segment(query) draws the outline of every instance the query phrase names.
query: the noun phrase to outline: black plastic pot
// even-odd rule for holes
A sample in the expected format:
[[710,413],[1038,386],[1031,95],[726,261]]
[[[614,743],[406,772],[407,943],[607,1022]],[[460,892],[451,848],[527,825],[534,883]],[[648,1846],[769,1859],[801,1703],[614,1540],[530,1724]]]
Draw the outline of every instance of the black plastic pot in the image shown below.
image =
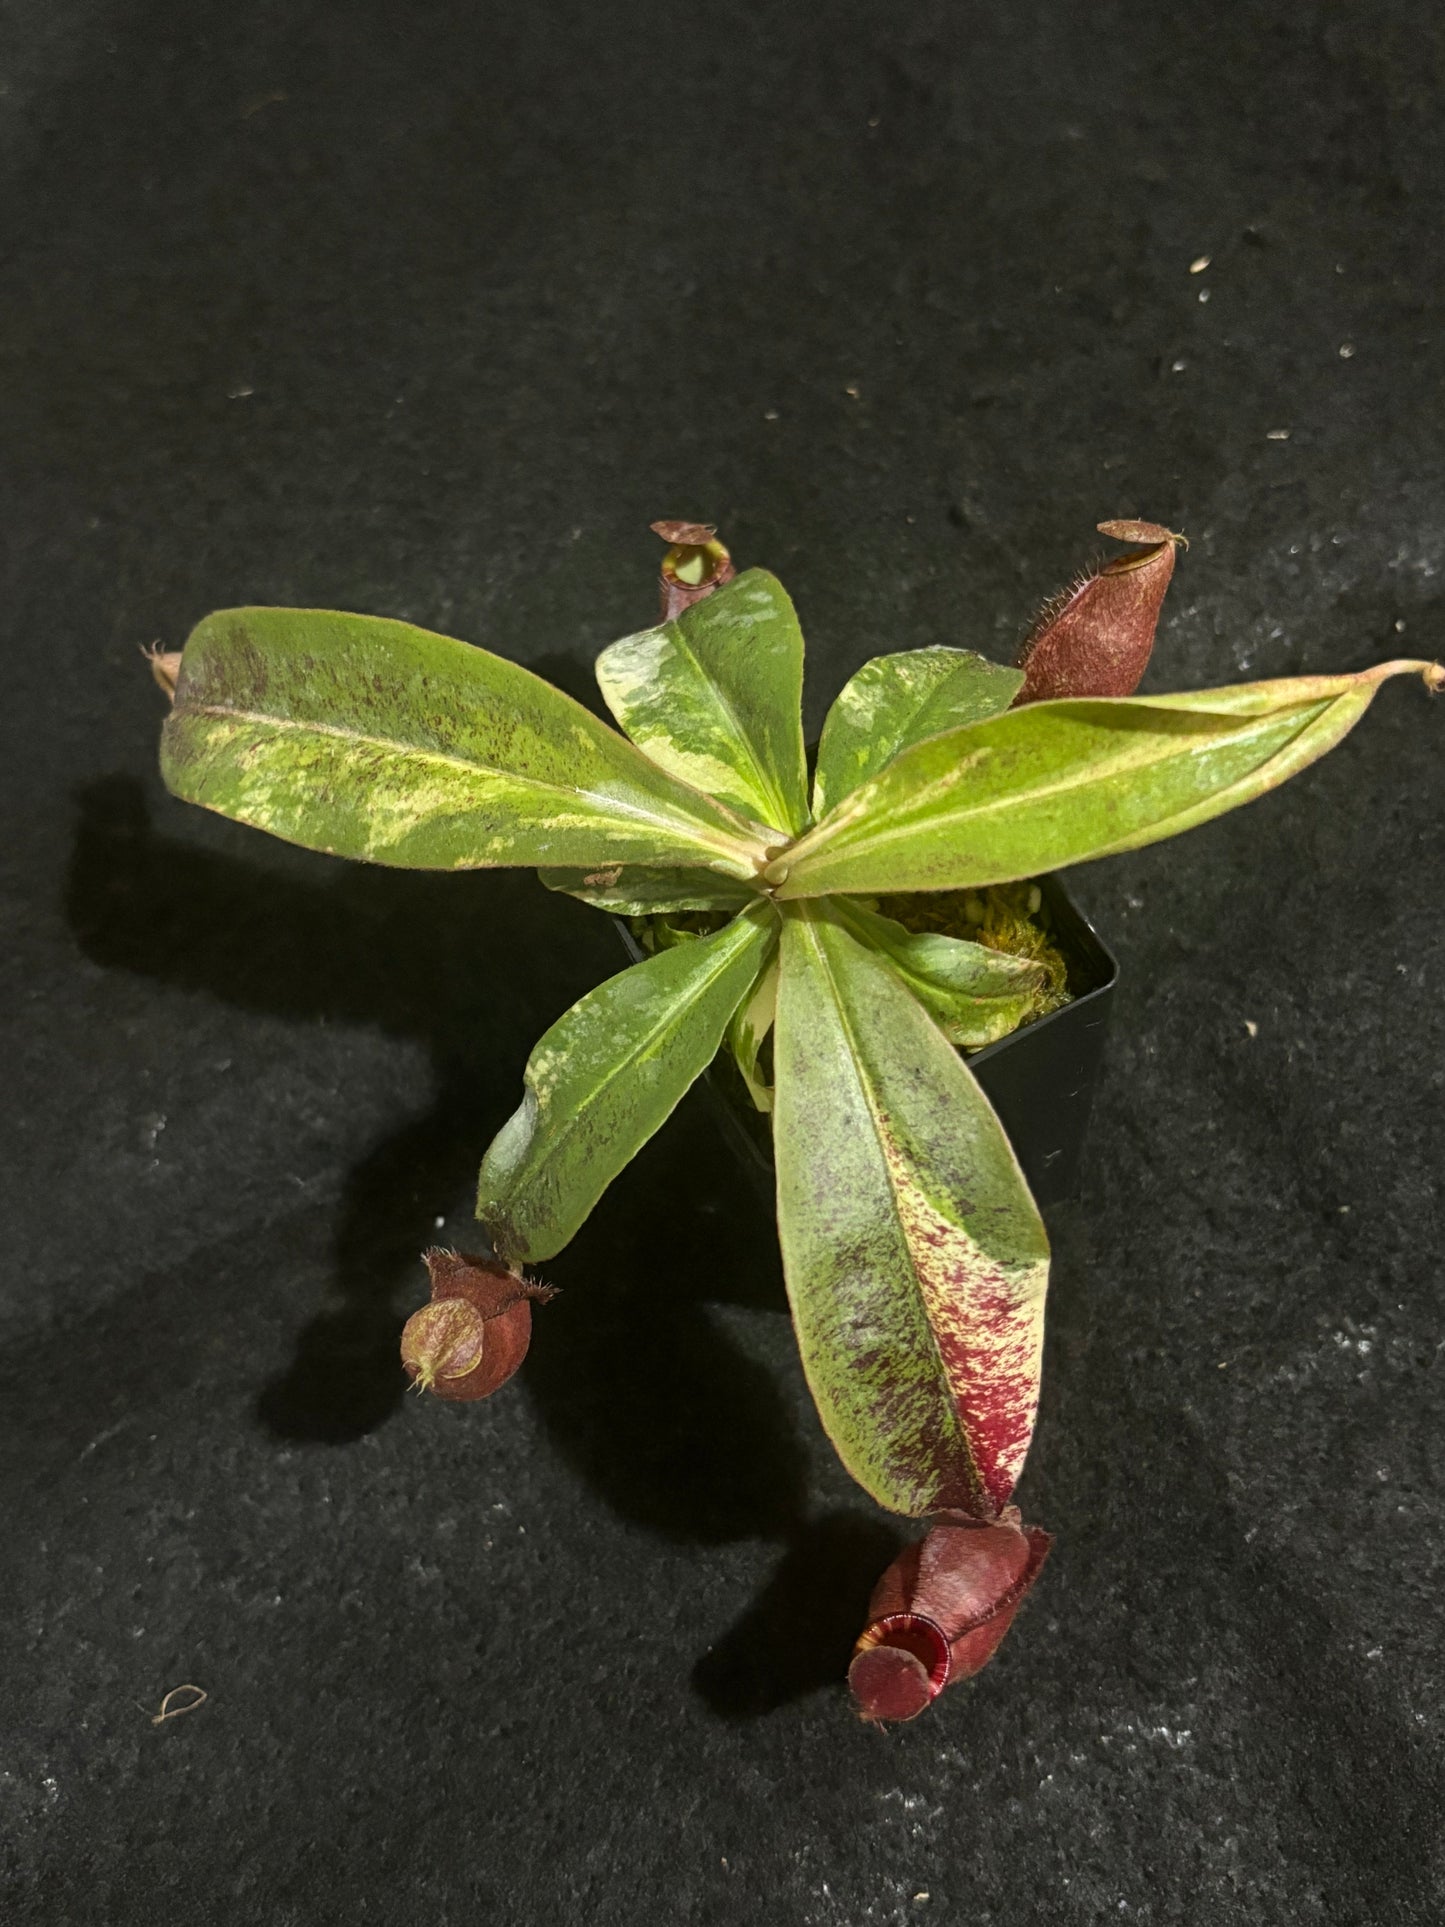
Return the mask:
[[[1118,967],[1116,960],[1055,875],[1038,879],[1051,932],[1067,963],[1070,1003],[979,1051],[962,1053],[1004,1125],[1038,1205],[1046,1207],[1074,1197],[1085,1133],[1102,1056]],[[756,1110],[731,1056],[724,1049],[706,1074],[724,1132],[769,1201],[774,1190],[770,1119]],[[635,961],[644,955],[627,923],[617,920],[624,945]]]

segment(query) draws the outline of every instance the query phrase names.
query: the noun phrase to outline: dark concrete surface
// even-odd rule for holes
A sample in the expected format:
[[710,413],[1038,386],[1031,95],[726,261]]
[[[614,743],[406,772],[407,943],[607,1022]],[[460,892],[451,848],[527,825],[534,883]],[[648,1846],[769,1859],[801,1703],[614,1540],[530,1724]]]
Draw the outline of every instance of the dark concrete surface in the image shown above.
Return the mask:
[[[1155,14],[1111,4],[760,0],[711,12],[658,5],[9,0],[0,45],[5,1031],[0,1909],[14,1925],[473,1923],[1393,1923],[1441,1920],[1442,1716],[1442,709],[1396,684],[1333,757],[1270,799],[1175,843],[1075,872],[1072,883],[1123,959],[1119,1014],[1079,1203],[1059,1218],[1043,1416],[1020,1497],[1058,1549],[995,1666],[915,1725],[882,1737],[855,1724],[836,1680],[870,1582],[897,1538],[830,1460],[792,1358],[770,1226],[692,1099],[565,1253],[524,1374],[491,1404],[450,1409],[402,1401],[392,1346],[428,1241],[466,1238],[471,1176],[538,1032],[618,959],[606,921],[518,876],[418,877],[332,865],[171,802],[153,773],[160,702],[135,653],[226,603],[323,603],[407,617],[487,644],[580,687],[596,647],[650,617],[654,515],[705,515],[794,590],[810,638],[810,728],[847,672],[878,651],[945,640],[1007,655],[1034,605],[1094,551],[1097,519],[1138,513],[1189,532],[1148,686],[1179,687],[1440,653],[1445,530],[1440,271],[1442,15],[1419,5],[1224,4]],[[160,1727],[151,1715],[181,1681],[210,1698]]]

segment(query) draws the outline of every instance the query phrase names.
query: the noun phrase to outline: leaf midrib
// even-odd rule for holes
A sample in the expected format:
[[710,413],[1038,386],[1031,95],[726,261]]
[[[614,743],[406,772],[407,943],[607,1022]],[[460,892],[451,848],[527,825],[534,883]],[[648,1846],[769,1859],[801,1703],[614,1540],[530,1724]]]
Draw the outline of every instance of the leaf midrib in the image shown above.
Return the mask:
[[[862,912],[846,895],[840,894],[832,899],[837,917],[855,939],[882,957],[919,1002],[926,1004],[912,989],[911,980],[936,983],[940,991],[979,1002],[1002,1001],[1017,996],[1023,984],[1031,980],[1035,985],[1043,980],[1043,966],[1035,960],[1003,951],[988,951],[989,960],[996,959],[1006,967],[998,990],[984,991],[928,978],[924,970],[905,964],[893,952],[871,938]],[[910,932],[901,923],[898,927],[906,939],[926,934],[940,937],[944,942],[957,942],[975,949],[988,949],[969,940],[953,938],[942,932]],[[874,912],[880,921],[893,922],[880,912]],[[1009,975],[1009,965],[1021,966],[1016,973]]]
[[[931,1320],[899,1206],[899,1191],[880,1121],[881,1108],[874,1085],[838,987],[837,980],[812,918],[800,919],[818,958],[867,1106],[869,1118],[894,1205],[894,1220],[914,1287],[914,1294],[945,1391],[944,1401],[950,1425],[960,1445],[968,1471],[969,1480],[976,1493],[983,1495],[986,1491],[951,1390],[951,1383]],[[913,993],[903,984],[904,992],[912,998]]]
[[[946,688],[948,681],[964,665],[954,664],[949,667],[948,675],[919,697],[905,723],[893,732],[893,747],[874,767],[858,778],[836,798],[826,801],[826,810],[830,812],[845,801],[866,783],[881,775],[905,750],[903,739],[917,719],[939,700],[939,691]],[[1001,711],[989,716],[975,717],[964,723],[952,722],[931,733],[936,735],[949,733],[950,729],[970,727],[979,723],[996,720]],[[906,749],[912,749],[930,737],[916,737],[906,743]],[[864,741],[871,746],[872,738],[868,736]],[[827,785],[825,780],[824,793],[826,798]],[[980,655],[977,660],[988,661]]]
[[[963,825],[984,822],[994,815],[1004,814],[1024,803],[1033,804],[1101,785],[1112,777],[1098,775],[1097,765],[1081,765],[1082,773],[1047,785],[939,814],[923,827],[947,832]],[[826,822],[818,826],[818,841],[811,850],[790,854],[794,874],[812,858],[830,855],[853,857],[872,853],[897,840],[917,836],[920,827],[916,821],[886,826],[868,833],[866,806],[862,811],[865,833],[845,842],[847,825],[841,827],[836,845],[823,838]],[[1250,775],[1256,775],[1282,756],[1304,731],[1328,711],[1338,697],[1308,705],[1311,713],[1301,721],[1298,728]],[[1278,710],[1258,719],[1259,727],[1231,738],[1239,744],[1264,732],[1266,726],[1278,722]],[[922,787],[906,800],[909,807],[915,808],[927,798],[928,790],[950,780],[951,776],[938,778],[933,785]],[[1155,820],[1154,827],[1189,812],[1185,807]],[[1238,781],[1217,794],[1221,795],[1238,786]],[[851,801],[859,794],[855,790],[846,801]],[[1108,854],[1108,848],[1095,853]]]
[[761,846],[719,834],[711,838],[694,818],[647,811],[633,804],[598,791],[560,784],[543,778],[519,774],[442,750],[337,725],[297,720],[227,705],[188,703],[173,713],[176,724],[190,717],[210,717],[252,724],[277,731],[329,737],[346,742],[394,752],[408,758],[452,768],[472,776],[489,776],[563,798],[579,799],[648,824],[678,831],[679,825],[694,833],[690,838],[704,848],[745,852],[750,861],[761,853]]
[[[776,820],[770,825],[790,837],[797,834],[785,800],[755,751],[751,738],[726,691],[705,668],[695,648],[686,635],[684,623],[678,619],[674,624],[677,644],[691,663],[706,690],[710,692],[723,719],[725,729],[730,725],[735,740],[740,743],[762,797],[776,812]],[[665,729],[658,733],[667,736]]]
[[[717,967],[687,981],[656,1023],[625,1057],[615,1060],[612,1066],[596,1084],[582,1105],[575,1107],[562,1126],[548,1134],[552,1146],[558,1150],[568,1143],[581,1122],[585,1111],[598,1102],[624,1072],[630,1072],[644,1052],[672,1025],[680,1023],[683,1017],[742,953],[744,945],[740,940],[729,949],[719,945]],[[718,935],[730,934],[751,913],[744,911]],[[750,934],[761,934],[753,921]]]

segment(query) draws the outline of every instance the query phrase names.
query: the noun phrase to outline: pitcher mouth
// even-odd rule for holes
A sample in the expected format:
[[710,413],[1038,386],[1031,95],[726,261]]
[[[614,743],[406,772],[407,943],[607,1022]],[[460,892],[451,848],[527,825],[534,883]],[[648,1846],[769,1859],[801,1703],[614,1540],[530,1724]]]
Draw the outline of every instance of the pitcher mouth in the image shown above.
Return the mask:
[[871,1622],[859,1639],[849,1671],[849,1685],[865,1719],[902,1721],[914,1717],[936,1698],[948,1682],[951,1662],[949,1643],[939,1624],[924,1615],[904,1612],[884,1615]]

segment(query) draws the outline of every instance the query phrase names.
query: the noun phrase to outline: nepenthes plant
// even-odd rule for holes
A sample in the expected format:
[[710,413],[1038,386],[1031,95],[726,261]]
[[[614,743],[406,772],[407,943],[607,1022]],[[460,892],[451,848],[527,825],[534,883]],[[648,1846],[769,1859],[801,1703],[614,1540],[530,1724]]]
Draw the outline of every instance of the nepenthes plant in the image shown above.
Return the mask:
[[849,1675],[860,1710],[871,1719],[906,1719],[992,1656],[1050,1543],[1011,1504],[1037,1413],[1050,1244],[1006,1132],[969,1068],[969,1054],[1034,1020],[1067,994],[1034,879],[1175,835],[1267,792],[1339,743],[1389,677],[1415,673],[1436,690],[1445,671],[1420,661],[1166,695],[1136,696],[1180,539],[1152,523],[1100,525],[1131,546],[1045,608],[1013,668],[949,645],[872,657],[835,698],[810,767],[802,725],[803,637],[790,599],[771,573],[738,573],[710,527],[666,523],[662,621],[603,650],[596,677],[617,729],[515,662],[400,621],[319,610],[243,607],[205,617],[180,651],[153,659],[174,703],[163,733],[162,774],[175,795],[308,848],[362,861],[429,869],[534,866],[547,886],[633,923],[645,955],[563,1013],[530,1055],[522,1101],[485,1151],[476,1203],[489,1254],[428,1253],[433,1298],[406,1325],[402,1363],[418,1386],[454,1400],[486,1396],[518,1368],[545,1286],[527,1274],[569,1242],[608,1186],[721,1051],[732,1057],[750,1101],[770,1122],[784,1276],[803,1366],[822,1424],[848,1472],[880,1506],[933,1524],[880,1579]]

